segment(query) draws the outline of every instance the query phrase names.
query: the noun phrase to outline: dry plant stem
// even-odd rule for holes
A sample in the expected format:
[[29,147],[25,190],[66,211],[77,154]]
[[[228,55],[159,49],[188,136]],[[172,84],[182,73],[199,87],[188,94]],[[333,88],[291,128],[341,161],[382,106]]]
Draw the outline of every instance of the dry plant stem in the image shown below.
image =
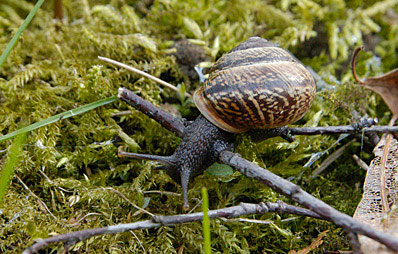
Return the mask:
[[252,142],[260,142],[266,139],[279,136],[290,142],[294,141],[294,135],[311,135],[334,134],[345,134],[343,133],[352,134],[367,134],[386,133],[398,133],[398,126],[376,126],[361,128],[363,129],[353,127],[352,125],[346,125],[342,126],[308,127],[290,127],[286,126],[272,129],[260,130],[251,130],[247,133],[252,137]]
[[355,162],[356,162],[358,166],[362,168],[363,170],[367,171],[369,170],[369,166],[362,160],[356,155],[354,153],[353,158]]
[[352,144],[355,140],[354,138],[353,140],[352,140],[341,147],[334,152],[330,155],[324,160],[323,160],[321,164],[318,168],[314,170],[311,176],[311,178],[314,178],[321,174],[324,170],[328,168],[328,166],[334,162],[336,160],[342,155],[343,155],[346,148]]
[[77,225],[86,218],[90,216],[96,216],[96,215],[100,216],[103,214],[97,213],[89,213],[87,214],[82,217],[77,221],[71,224],[66,224],[66,227],[75,227]]
[[356,58],[358,54],[361,50],[364,50],[364,46],[360,46],[356,48],[353,54],[351,62],[351,67],[354,78],[358,83],[363,84],[364,84],[364,81],[359,78],[356,73],[355,65],[356,61]]
[[[216,210],[212,210],[208,212],[209,218],[217,218],[221,217],[226,218],[231,218],[238,217],[243,215],[256,214],[263,214],[272,212],[276,212],[284,214],[292,214],[301,215],[314,218],[321,219],[325,219],[318,214],[307,209],[302,208],[286,204],[286,203],[279,201],[280,202],[273,203],[269,202],[256,204],[242,203],[240,205]],[[161,223],[163,225],[171,225],[185,223],[194,221],[198,221],[202,220],[203,212],[184,215],[164,216],[154,216],[152,219],[153,221]]]
[[[112,234],[129,231],[130,230],[155,228],[165,225],[173,225],[197,221],[201,221],[203,217],[203,212],[198,213],[168,216],[154,216],[152,220],[148,220],[125,224],[121,224],[100,228],[90,229],[72,232],[51,237],[39,241],[28,248],[22,254],[31,254],[36,252],[52,243],[63,242],[65,246],[66,250],[74,244],[78,242],[83,241],[93,236],[105,234]],[[274,203],[269,202],[265,203],[254,204],[242,203],[240,205],[221,209],[208,211],[209,218],[232,218],[244,215],[261,214],[273,212],[301,215],[319,219],[324,219],[320,215],[307,209],[293,206],[282,202]]]
[[258,220],[242,218],[231,219],[221,218],[219,219],[225,222],[245,222],[257,224],[270,224],[274,223],[274,221],[268,220]]
[[[98,56],[99,59],[106,62],[128,70],[138,74],[149,79],[158,83],[177,92],[179,92],[178,88],[162,80],[147,73],[137,69],[133,67],[114,60],[104,57]],[[185,93],[185,96],[190,97],[191,97],[191,95],[187,93]]]
[[130,230],[130,232],[136,239],[142,249],[143,249],[144,253],[145,254],[146,252],[146,251],[140,240],[133,231]]
[[[390,211],[390,207],[389,207],[387,195],[388,195],[386,185],[386,181],[385,174],[387,162],[389,151],[391,144],[392,135],[391,134],[387,134],[386,138],[386,142],[384,146],[383,153],[383,155],[381,159],[380,176],[380,194],[382,202],[382,209],[384,215]],[[389,126],[393,126],[397,118],[397,117],[394,116],[391,120],[389,124]],[[388,225],[390,219],[386,219],[383,223],[385,224],[383,225]]]
[[57,221],[58,220],[57,217],[54,216],[44,202],[31,190],[29,188],[16,174],[15,176],[16,178],[19,182],[33,197],[37,199],[37,200],[44,208],[53,219]]
[[63,16],[63,9],[62,0],[55,0],[54,9],[54,17],[57,19],[62,22]]
[[332,134],[340,134],[347,133],[351,134],[358,133],[398,133],[398,126],[375,126],[363,128],[362,130],[359,130],[350,125],[346,125],[344,126],[337,126],[315,127],[293,127],[286,129],[293,135],[309,135]]
[[[383,153],[380,164],[380,195],[382,202],[382,213],[384,214],[388,213],[390,209],[389,207],[387,195],[388,195],[386,185],[386,181],[385,174],[388,155],[391,144],[391,140],[392,136],[391,134],[387,134],[386,138],[386,142],[384,146]],[[388,220],[390,219],[386,219],[383,223],[388,226]]]
[[362,249],[361,251],[361,246],[359,241],[358,236],[357,234],[350,231],[347,231],[347,234],[350,240],[350,242],[352,249],[352,253],[355,254],[363,254]]
[[383,232],[375,230],[367,225],[358,222],[351,217],[336,210],[322,201],[317,199],[306,192],[296,185],[270,172],[243,158],[238,154],[224,150],[220,155],[220,161],[225,164],[229,165],[248,177],[256,179],[273,189],[275,191],[288,197],[294,201],[315,212],[324,218],[343,228],[348,231],[367,236],[385,245],[392,250],[398,251],[398,239],[395,238]]
[[138,96],[130,90],[123,88],[119,88],[118,97],[132,106],[138,110],[144,113],[159,123],[165,128],[175,133],[180,137],[184,137],[184,131],[185,127],[182,119],[174,117],[174,116],[164,111]]
[[155,190],[151,191],[143,191],[144,194],[153,194],[151,193],[156,194],[164,195],[177,196],[182,196],[180,195],[182,194],[173,192],[165,191],[158,191]]

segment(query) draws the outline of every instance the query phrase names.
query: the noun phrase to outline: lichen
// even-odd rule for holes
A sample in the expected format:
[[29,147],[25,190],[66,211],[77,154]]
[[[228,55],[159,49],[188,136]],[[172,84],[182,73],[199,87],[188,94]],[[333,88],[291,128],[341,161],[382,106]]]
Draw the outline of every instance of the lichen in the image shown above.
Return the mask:
[[[199,85],[198,81],[187,78],[179,68],[174,56],[168,54],[175,41],[187,39],[201,47],[214,60],[250,36],[261,36],[289,49],[307,65],[312,67],[329,86],[320,89],[310,111],[296,125],[323,126],[353,123],[352,110],[378,118],[383,125],[389,121],[390,113],[378,96],[354,84],[348,62],[353,48],[364,43],[371,51],[360,55],[356,69],[361,76],[374,76],[398,67],[398,26],[396,20],[398,5],[394,0],[375,1],[305,0],[262,1],[252,0],[125,1],[63,0],[66,19],[63,24],[53,20],[53,2],[47,0],[0,70],[0,131],[2,135],[54,115],[117,93],[118,87],[127,87],[158,106],[168,102],[183,110],[185,118],[194,119],[199,112],[181,103],[176,93],[132,73],[100,62],[96,56],[109,57],[133,66],[178,85],[183,82],[191,92]],[[163,155],[170,155],[181,140],[143,114],[119,101],[74,117],[62,120],[30,133],[24,146],[23,159],[15,171],[37,199],[14,178],[0,212],[0,253],[19,253],[37,239],[72,231],[149,219],[147,215],[139,212],[110,188],[119,191],[129,200],[155,214],[169,215],[181,213],[181,197],[145,192],[152,190],[180,193],[181,189],[162,171],[154,171],[154,163],[138,160],[125,160],[117,157],[117,149],[126,135],[134,141],[124,147],[130,151]],[[310,168],[302,167],[313,153],[327,149],[336,141],[337,136],[299,136],[295,142],[290,144],[278,137],[255,145],[248,136],[241,136],[236,150],[244,157],[293,181],[342,212],[352,215],[361,195],[361,185],[365,174],[351,159],[352,154],[359,154],[368,162],[372,159],[371,149],[359,140],[351,145],[342,157],[328,167],[327,171],[312,180],[310,174],[321,163],[323,157]],[[284,221],[289,215],[267,214],[248,217],[255,219],[272,220],[273,225],[211,220],[212,249],[216,253],[285,253],[307,247],[323,230],[330,229],[323,243],[314,253],[350,249],[345,233],[331,223],[305,218]],[[180,249],[190,254],[202,251],[201,223],[183,225],[94,237],[72,247],[76,253],[134,253],[144,250],[149,253],[177,253]],[[208,187],[210,210],[235,205],[241,202],[283,201],[293,203],[259,183],[236,173],[225,177],[206,174],[195,178],[188,194],[193,206],[197,204],[202,186]],[[24,0],[5,0],[0,3],[0,51],[4,48],[35,2]],[[7,155],[3,150],[8,148],[11,141],[0,143],[1,165]],[[61,250],[62,244],[56,244],[46,248],[46,252]],[[125,110],[132,110],[128,115],[114,114]],[[36,199],[44,202],[55,218]]]

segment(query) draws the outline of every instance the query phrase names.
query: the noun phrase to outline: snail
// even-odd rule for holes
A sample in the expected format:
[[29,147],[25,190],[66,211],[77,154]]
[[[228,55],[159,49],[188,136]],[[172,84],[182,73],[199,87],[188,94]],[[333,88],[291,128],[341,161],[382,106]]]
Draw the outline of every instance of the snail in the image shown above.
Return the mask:
[[163,164],[159,169],[164,169],[171,178],[182,186],[184,210],[189,209],[188,194],[188,184],[190,179],[200,174],[218,160],[220,153],[225,150],[233,150],[236,133],[241,133],[254,129],[270,129],[284,126],[300,119],[308,110],[312,103],[316,92],[314,80],[306,68],[293,56],[287,51],[264,39],[257,37],[251,37],[221,57],[210,70],[209,76],[204,85],[194,93],[194,101],[201,114],[196,120],[185,128],[183,139],[172,156],[164,156],[119,152],[119,156],[125,156],[143,159],[155,160]]

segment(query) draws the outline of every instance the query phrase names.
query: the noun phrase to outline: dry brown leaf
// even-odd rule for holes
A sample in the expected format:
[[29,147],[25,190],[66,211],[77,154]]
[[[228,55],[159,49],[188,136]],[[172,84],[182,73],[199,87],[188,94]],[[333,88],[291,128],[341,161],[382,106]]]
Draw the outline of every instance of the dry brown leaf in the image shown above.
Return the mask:
[[[372,161],[365,180],[363,197],[358,206],[353,217],[359,221],[369,225],[373,228],[387,232],[397,237],[398,235],[398,211],[397,207],[398,203],[398,141],[392,137],[390,146],[386,155],[385,154],[386,139],[387,135],[384,135],[373,151],[375,157]],[[395,252],[389,250],[383,245],[369,238],[360,235],[359,238],[361,244],[361,248],[364,254],[390,254]],[[382,204],[382,194],[380,182],[381,182],[381,175],[384,175],[384,184],[387,197],[387,202],[390,210],[387,214],[383,211]],[[385,168],[382,164],[383,156],[387,156]]]
[[[365,180],[363,197],[356,210],[354,218],[371,226],[376,229],[388,232],[395,236],[398,236],[398,209],[396,209],[398,202],[398,141],[392,138],[392,134],[386,134],[380,141],[373,151],[375,155],[375,159],[373,159]],[[357,55],[363,46],[356,49],[353,55],[352,62],[352,71],[356,81],[380,95],[383,99],[393,114],[392,118],[389,125],[392,126],[398,117],[398,69],[395,69],[381,76],[361,80],[357,77],[355,69],[355,60]],[[379,243],[371,239],[364,236],[359,236],[359,239],[363,253],[379,253],[387,254],[394,253]]]
[[326,231],[321,232],[318,236],[310,245],[303,249],[298,251],[292,250],[289,251],[288,254],[306,254],[310,253],[310,251],[314,250],[320,246],[323,242],[322,238],[324,237],[329,230],[324,230]]
[[359,51],[363,49],[363,46],[357,48],[354,52],[352,59],[352,70],[355,80],[369,89],[379,94],[383,99],[393,114],[394,116],[398,116],[398,69],[395,69],[381,76],[369,78],[363,80],[359,79],[357,75],[356,76],[355,63],[356,57]]

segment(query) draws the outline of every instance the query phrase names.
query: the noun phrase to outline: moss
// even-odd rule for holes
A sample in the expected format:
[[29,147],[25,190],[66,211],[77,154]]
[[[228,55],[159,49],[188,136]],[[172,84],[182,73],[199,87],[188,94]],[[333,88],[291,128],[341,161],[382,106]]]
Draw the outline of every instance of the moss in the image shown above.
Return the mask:
[[[395,0],[373,1],[342,0],[319,1],[266,1],[254,0],[214,1],[124,1],[63,0],[66,21],[62,25],[53,21],[52,3],[48,0],[24,34],[6,63],[0,70],[0,132],[4,135],[20,127],[117,93],[117,88],[121,86],[137,91],[139,95],[157,105],[171,103],[182,110],[189,106],[181,104],[175,93],[127,71],[106,65],[97,59],[97,55],[113,58],[165,79],[176,85],[182,82],[191,90],[199,85],[197,81],[189,79],[179,68],[175,57],[168,54],[174,42],[185,39],[200,46],[214,60],[250,36],[260,36],[279,43],[293,52],[307,65],[311,66],[329,86],[319,89],[316,100],[308,113],[296,125],[319,126],[349,124],[353,122],[351,111],[356,110],[362,115],[367,114],[387,123],[390,116],[386,107],[379,97],[353,83],[348,63],[353,48],[364,43],[372,50],[359,56],[357,71],[363,77],[381,74],[397,67],[398,27],[390,13],[398,13],[398,6]],[[179,139],[146,116],[133,110],[131,114],[115,116],[116,112],[130,109],[124,102],[117,102],[81,115],[61,121],[30,133],[24,147],[23,159],[16,172],[34,194],[39,197],[54,215],[56,220],[15,179],[9,190],[0,214],[0,252],[9,253],[20,252],[37,239],[71,231],[148,219],[147,215],[139,213],[125,200],[112,191],[110,187],[122,193],[131,201],[154,213],[167,215],[181,213],[181,199],[175,196],[144,193],[149,190],[180,192],[180,188],[163,171],[155,171],[152,162],[123,160],[118,158],[116,144],[122,144],[122,131],[133,140],[128,149],[137,152],[165,155],[171,154],[179,143]],[[310,168],[303,167],[312,154],[329,148],[336,140],[338,136],[324,136],[299,137],[291,145],[278,137],[255,145],[243,134],[236,150],[245,157],[299,184],[306,190],[343,212],[352,214],[361,196],[361,186],[365,173],[357,167],[351,158],[351,153],[361,154],[368,163],[371,159],[371,149],[358,143],[349,146],[343,157],[335,162],[318,178],[310,180],[311,172],[319,165],[323,157]],[[323,244],[314,253],[350,249],[345,233],[330,223],[301,217],[289,222],[282,220],[293,216],[268,214],[248,217],[255,219],[272,220],[274,225],[264,225],[213,220],[211,224],[212,248],[215,253],[285,253],[306,247],[324,230],[330,229]],[[98,252],[127,253],[140,252],[143,248],[149,253],[200,252],[202,247],[201,223],[184,225],[95,237],[72,247],[76,253]],[[232,176],[221,177],[205,174],[195,179],[189,192],[192,203],[196,204],[202,186],[208,187],[211,209],[234,205],[240,202],[290,201],[258,183],[235,172]],[[7,0],[0,3],[0,49],[4,49],[17,27],[32,7],[34,1],[20,0]],[[1,164],[6,154],[1,152],[11,144],[7,141],[0,144]],[[192,120],[199,112],[189,109],[183,115]],[[45,252],[55,251],[63,247],[59,244],[47,248]]]

